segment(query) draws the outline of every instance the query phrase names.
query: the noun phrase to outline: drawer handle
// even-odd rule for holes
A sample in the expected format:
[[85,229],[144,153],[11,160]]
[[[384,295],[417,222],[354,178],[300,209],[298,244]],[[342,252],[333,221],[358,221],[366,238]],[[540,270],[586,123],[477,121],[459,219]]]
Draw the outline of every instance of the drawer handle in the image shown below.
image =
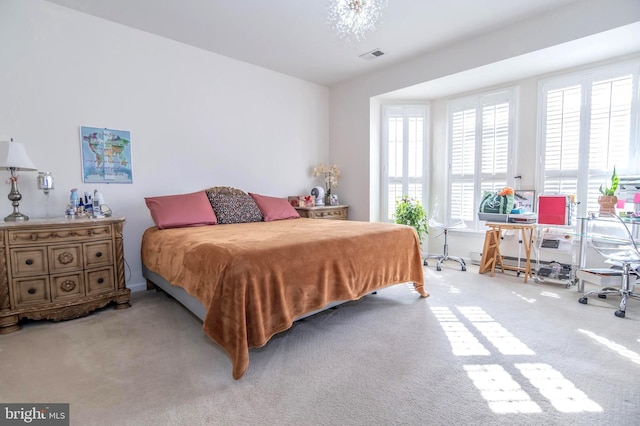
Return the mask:
[[28,294],[31,294],[32,295],[36,293],[36,289],[34,288],[30,288],[27,290]]
[[33,259],[26,259],[25,264],[28,265],[33,265],[34,262]]
[[64,265],[71,263],[74,259],[74,255],[69,252],[63,252],[58,257],[58,261],[62,264],[66,264]]
[[60,287],[63,291],[68,292],[69,292],[75,289],[76,285],[76,284],[74,281],[70,280],[65,280],[65,281],[61,283]]
[[100,284],[104,283],[104,279],[103,278],[99,278],[97,281],[98,284]]
[[102,257],[102,252],[97,252],[96,255],[97,258]]

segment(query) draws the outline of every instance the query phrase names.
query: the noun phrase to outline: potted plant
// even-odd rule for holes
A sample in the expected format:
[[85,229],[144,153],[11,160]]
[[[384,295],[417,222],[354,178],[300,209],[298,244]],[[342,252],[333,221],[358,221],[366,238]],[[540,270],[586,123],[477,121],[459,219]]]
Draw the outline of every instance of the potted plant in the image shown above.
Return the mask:
[[396,201],[395,219],[395,223],[407,225],[412,227],[416,230],[419,240],[421,246],[422,244],[424,234],[428,234],[428,220],[426,211],[418,200],[411,199],[408,196],[404,196]]
[[612,177],[611,175],[611,187],[604,187],[600,184],[599,191],[602,195],[598,197],[598,202],[600,206],[600,212],[606,212],[615,213],[615,207],[617,202],[617,198],[615,194],[616,189],[617,191],[619,180],[614,166]]

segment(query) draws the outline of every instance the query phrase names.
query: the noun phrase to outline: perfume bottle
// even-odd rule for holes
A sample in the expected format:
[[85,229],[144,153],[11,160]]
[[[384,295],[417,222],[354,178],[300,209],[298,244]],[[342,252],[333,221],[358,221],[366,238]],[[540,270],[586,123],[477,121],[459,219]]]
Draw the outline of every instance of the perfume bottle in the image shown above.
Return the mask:
[[69,190],[71,191],[70,198],[70,206],[75,209],[76,208],[79,206],[79,199],[78,192],[77,188],[76,188]]

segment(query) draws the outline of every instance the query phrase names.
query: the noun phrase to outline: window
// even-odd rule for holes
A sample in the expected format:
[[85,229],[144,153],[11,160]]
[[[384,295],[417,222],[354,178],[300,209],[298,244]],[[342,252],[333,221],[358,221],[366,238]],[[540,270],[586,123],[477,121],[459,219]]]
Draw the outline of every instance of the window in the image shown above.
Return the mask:
[[638,79],[640,62],[636,62],[612,66],[542,81],[540,85],[540,123],[538,148],[540,155],[538,175],[540,179],[538,186],[545,193],[575,194],[580,202],[577,214],[582,215],[599,209],[597,202],[600,185],[608,186],[614,166],[619,176],[640,174],[640,150],[637,133],[638,117]]
[[497,191],[510,184],[513,175],[514,127],[514,116],[515,88],[504,92],[487,94],[449,101],[449,120],[448,118],[449,172],[448,211],[445,216],[463,219],[469,229],[480,229],[476,213],[483,191]]
[[406,196],[419,200],[423,206],[426,206],[426,175],[425,170],[427,163],[427,128],[428,106],[423,106],[383,106],[382,135],[383,152],[382,159],[382,204],[381,220],[386,221],[393,221],[397,199]]

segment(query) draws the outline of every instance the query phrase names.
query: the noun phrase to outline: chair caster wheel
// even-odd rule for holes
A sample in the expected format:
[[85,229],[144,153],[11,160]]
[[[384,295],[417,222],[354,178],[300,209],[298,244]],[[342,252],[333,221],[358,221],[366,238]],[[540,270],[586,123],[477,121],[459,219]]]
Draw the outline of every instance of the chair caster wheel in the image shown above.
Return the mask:
[[587,304],[588,300],[587,297],[582,297],[578,299],[579,303],[583,304]]
[[437,271],[441,271],[441,267],[439,266],[437,266],[436,269]]
[[466,271],[466,267],[464,266],[462,266],[461,269],[461,271]]
[[607,295],[605,294],[598,294],[597,297],[601,299],[606,299],[607,297]]
[[615,316],[621,318],[625,318],[626,312],[624,311],[618,310],[614,312]]

